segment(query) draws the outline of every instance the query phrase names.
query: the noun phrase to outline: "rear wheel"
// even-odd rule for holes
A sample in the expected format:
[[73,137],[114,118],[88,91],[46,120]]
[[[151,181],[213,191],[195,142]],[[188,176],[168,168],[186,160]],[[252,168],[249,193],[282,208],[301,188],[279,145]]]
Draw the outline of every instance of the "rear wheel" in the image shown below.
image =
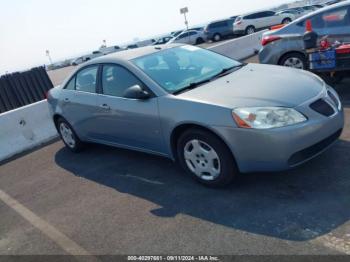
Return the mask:
[[290,18],[285,18],[284,20],[283,18],[282,24],[288,24],[292,22],[292,19]]
[[255,29],[256,30],[254,26],[248,26],[245,31],[245,34],[248,35],[255,33]]
[[227,185],[233,181],[234,177],[239,173],[232,155],[226,144],[214,135],[206,131],[198,129],[191,129],[182,134],[178,140],[177,147],[178,158],[181,166],[199,182],[209,186],[219,187]]
[[280,64],[280,65],[293,68],[306,70],[305,69],[307,68],[306,61],[306,59],[304,55],[297,53],[291,53],[286,55],[281,59]]
[[57,122],[57,124],[58,130],[62,140],[66,146],[67,148],[73,152],[79,152],[83,148],[83,144],[78,137],[71,126],[67,121],[62,118],[60,118]]
[[217,34],[214,34],[213,39],[216,43],[217,42],[221,40],[222,38],[222,37],[219,33],[215,33]]

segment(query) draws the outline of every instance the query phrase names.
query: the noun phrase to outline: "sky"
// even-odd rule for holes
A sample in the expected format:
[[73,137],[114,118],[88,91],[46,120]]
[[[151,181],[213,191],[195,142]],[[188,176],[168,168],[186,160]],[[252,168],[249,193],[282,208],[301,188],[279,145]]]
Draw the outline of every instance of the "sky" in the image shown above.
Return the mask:
[[189,9],[188,19],[190,26],[204,23],[212,20],[224,18],[251,11],[267,8],[287,2],[287,0],[160,0],[30,0],[0,0],[1,5],[0,14],[0,74],[26,69],[35,66],[49,63],[45,50],[49,50],[53,61],[57,61],[97,50],[102,44],[103,39],[107,41],[107,45],[120,45],[138,38],[140,39],[184,28],[184,19],[178,10],[186,5]]

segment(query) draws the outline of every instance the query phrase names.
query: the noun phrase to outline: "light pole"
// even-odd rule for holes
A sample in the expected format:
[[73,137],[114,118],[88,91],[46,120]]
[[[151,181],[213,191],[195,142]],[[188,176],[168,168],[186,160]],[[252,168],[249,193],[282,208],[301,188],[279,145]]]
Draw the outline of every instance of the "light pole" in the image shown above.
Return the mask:
[[50,55],[50,51],[48,50],[46,50],[46,55],[48,58],[51,65],[52,65],[52,60]]
[[186,28],[187,30],[189,29],[188,24],[189,24],[187,18],[186,14],[189,12],[188,7],[185,7],[180,9],[180,14],[183,14],[184,16]]

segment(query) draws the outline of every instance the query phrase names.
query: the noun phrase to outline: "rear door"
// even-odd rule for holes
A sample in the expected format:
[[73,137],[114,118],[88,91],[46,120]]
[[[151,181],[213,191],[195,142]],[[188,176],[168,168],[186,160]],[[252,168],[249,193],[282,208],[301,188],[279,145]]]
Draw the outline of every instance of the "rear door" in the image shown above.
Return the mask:
[[94,120],[97,113],[97,100],[96,91],[97,83],[98,65],[94,65],[83,68],[74,75],[62,91],[60,99],[61,101],[62,115],[73,127],[76,132],[81,139],[87,139],[96,133],[96,127]]
[[257,29],[265,28],[268,24],[269,23],[266,16],[265,12],[259,12],[248,16],[252,18],[252,23],[255,27]]

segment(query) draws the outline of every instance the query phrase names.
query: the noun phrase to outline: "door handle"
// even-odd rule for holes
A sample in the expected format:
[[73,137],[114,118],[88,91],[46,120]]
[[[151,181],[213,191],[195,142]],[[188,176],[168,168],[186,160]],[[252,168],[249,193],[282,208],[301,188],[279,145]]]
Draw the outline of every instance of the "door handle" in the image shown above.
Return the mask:
[[68,103],[69,101],[70,103],[70,99],[68,98],[64,98],[64,102]]
[[102,109],[106,110],[110,110],[111,109],[109,105],[105,104],[104,104],[100,106]]

